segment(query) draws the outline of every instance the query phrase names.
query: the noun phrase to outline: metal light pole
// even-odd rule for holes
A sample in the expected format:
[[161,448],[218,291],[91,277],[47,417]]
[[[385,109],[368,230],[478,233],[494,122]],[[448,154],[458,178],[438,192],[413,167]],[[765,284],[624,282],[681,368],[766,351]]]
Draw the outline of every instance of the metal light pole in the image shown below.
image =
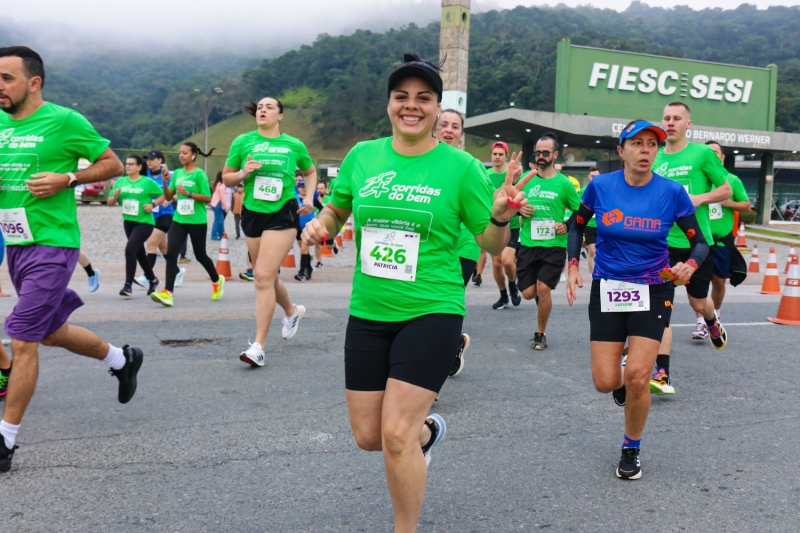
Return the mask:
[[[208,123],[210,112],[210,99],[216,94],[220,94],[224,92],[220,87],[215,87],[212,95],[203,95],[205,105],[204,122],[204,144],[203,151],[208,154]],[[208,174],[208,158],[204,156],[204,172]],[[194,91],[200,93],[200,89],[194,89]]]

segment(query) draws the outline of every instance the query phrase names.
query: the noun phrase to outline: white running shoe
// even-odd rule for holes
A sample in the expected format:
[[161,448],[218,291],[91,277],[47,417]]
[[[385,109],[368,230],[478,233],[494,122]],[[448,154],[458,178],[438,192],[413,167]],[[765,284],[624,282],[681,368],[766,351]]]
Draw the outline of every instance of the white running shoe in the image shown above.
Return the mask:
[[282,335],[284,339],[290,339],[295,335],[298,329],[300,320],[304,315],[306,311],[305,307],[301,305],[295,305],[295,312],[293,316],[283,318]]
[[179,268],[179,270],[176,276],[174,286],[177,287],[181,285],[184,278],[185,272],[186,274],[186,269],[184,268]]
[[134,278],[134,283],[142,287],[149,287],[149,282],[144,274]]
[[426,419],[426,423],[431,423],[435,428],[436,432],[433,441],[427,446],[427,450],[423,448],[424,458],[425,456],[426,467],[431,463],[431,451],[432,447],[439,444],[443,439],[446,433],[446,425],[444,420],[439,414],[431,413]]
[[255,342],[253,343],[249,343],[249,348],[240,354],[240,360],[254,366],[263,367],[265,363],[264,360],[265,353],[259,343]]

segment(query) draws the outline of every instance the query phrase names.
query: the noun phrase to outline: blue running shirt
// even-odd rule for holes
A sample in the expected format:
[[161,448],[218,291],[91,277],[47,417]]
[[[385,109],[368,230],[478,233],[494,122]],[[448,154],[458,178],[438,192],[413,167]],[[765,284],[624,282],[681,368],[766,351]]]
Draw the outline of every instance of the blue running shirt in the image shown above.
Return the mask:
[[695,209],[688,194],[680,183],[655,174],[648,184],[638,187],[630,186],[624,179],[624,174],[622,170],[596,177],[587,186],[582,199],[583,205],[592,210],[597,221],[597,235],[595,269],[592,275],[593,279],[608,279],[653,285],[665,282],[658,276],[662,270],[669,267],[667,236],[674,223],[679,219],[693,214]]

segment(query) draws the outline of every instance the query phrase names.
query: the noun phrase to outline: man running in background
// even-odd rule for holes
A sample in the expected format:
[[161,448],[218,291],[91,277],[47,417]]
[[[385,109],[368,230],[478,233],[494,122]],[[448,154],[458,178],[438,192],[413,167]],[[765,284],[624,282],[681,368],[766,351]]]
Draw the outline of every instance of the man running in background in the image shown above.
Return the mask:
[[[714,248],[709,216],[709,204],[729,199],[732,191],[726,180],[727,173],[719,159],[710,147],[703,144],[689,143],[686,133],[692,124],[690,108],[682,102],[673,102],[665,107],[662,120],[662,128],[667,134],[666,145],[660,149],[653,166],[653,172],[678,182],[687,190],[696,209],[697,220],[711,250],[702,265],[692,265],[696,270],[686,288],[689,302],[694,311],[701,314],[709,330],[710,340],[717,350],[725,349],[728,335],[715,315],[713,305],[707,297],[712,277],[714,261]],[[665,330],[656,363],[656,370],[650,382],[650,390],[657,394],[674,394],[669,371],[670,356],[672,341],[672,326]],[[670,264],[685,263],[689,260],[690,248],[689,239],[678,226],[674,225],[668,237]]]
[[[720,309],[726,292],[726,281],[729,277],[733,286],[740,284],[746,276],[747,265],[735,245],[733,234],[735,212],[746,212],[750,210],[751,203],[741,180],[735,175],[728,173],[727,180],[732,190],[732,196],[728,199],[718,203],[708,204],[711,233],[714,240],[714,252],[715,256],[711,286],[711,299],[718,319],[720,315]],[[693,335],[693,339],[708,339],[708,328],[701,313],[697,313],[697,326]],[[709,141],[705,144],[709,146],[724,165],[725,155],[721,146],[715,141]]]
[[529,204],[520,210],[522,223],[518,261],[519,287],[525,300],[535,299],[537,303],[537,327],[532,343],[533,350],[543,350],[548,348],[545,331],[552,308],[551,292],[558,284],[566,262],[567,226],[563,221],[566,210],[574,211],[580,207],[580,198],[571,181],[555,169],[559,146],[555,135],[549,132],[537,141],[534,152],[538,174],[522,188],[527,196]]
[[[142,350],[125,345],[121,348],[108,344],[90,330],[66,323],[72,312],[83,305],[80,297],[67,286],[79,256],[80,234],[73,188],[80,184],[107,180],[123,173],[123,166],[109,146],[109,141],[101,137],[86,119],[76,111],[43,101],[42,93],[46,75],[41,57],[35,51],[23,46],[0,47],[0,126],[0,130],[13,130],[15,135],[31,139],[23,148],[0,142],[0,158],[7,166],[0,180],[0,209],[4,222],[3,227],[14,227],[14,233],[4,233],[7,246],[9,272],[19,299],[4,326],[12,341],[13,371],[9,377],[5,408],[0,425],[0,472],[9,472],[16,448],[16,435],[37,383],[39,364],[38,344],[61,347],[80,355],[103,361],[119,381],[118,400],[123,404],[130,401],[136,390],[138,372],[143,360]],[[92,162],[88,168],[78,171],[77,162],[82,157]]]
[[[511,303],[515,306],[519,306],[521,302],[521,295],[516,283],[517,274],[516,269],[516,253],[519,247],[520,222],[519,217],[513,216],[509,226],[511,233],[510,239],[500,256],[492,256],[492,262],[493,274],[500,293],[500,298],[492,307],[496,310],[503,309]],[[500,141],[493,143],[491,154],[493,168],[486,171],[495,191],[505,182],[508,165],[508,146],[505,142]],[[506,278],[508,278],[508,288],[506,291]],[[478,271],[482,270],[479,260]],[[485,259],[485,254],[481,256]]]

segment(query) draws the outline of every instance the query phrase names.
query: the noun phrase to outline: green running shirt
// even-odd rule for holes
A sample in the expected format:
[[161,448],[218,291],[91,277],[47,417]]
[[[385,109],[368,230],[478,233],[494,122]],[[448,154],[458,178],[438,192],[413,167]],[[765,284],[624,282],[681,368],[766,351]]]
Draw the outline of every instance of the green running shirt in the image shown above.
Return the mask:
[[[666,154],[663,147],[659,150],[652,168],[653,172],[680,183],[690,195],[698,195],[710,192],[712,188],[721,186],[725,181],[728,173],[715,153],[709,146],[697,143],[689,143],[686,148],[675,154]],[[713,245],[713,239],[710,224],[708,204],[696,207],[696,216],[699,225],[709,245]],[[690,248],[690,243],[680,228],[675,224],[671,229],[667,241],[669,247],[680,248]]]
[[568,233],[557,235],[552,227],[554,223],[563,223],[566,210],[576,211],[580,204],[580,197],[571,181],[564,175],[559,172],[553,178],[543,178],[537,175],[528,182],[523,189],[530,205],[534,206],[534,213],[529,217],[521,217],[520,244],[528,248],[537,247],[567,247]]
[[[178,186],[183,185],[187,192],[204,196],[211,196],[209,181],[207,176],[201,168],[197,168],[188,174],[182,167],[174,171],[169,187],[172,191],[176,191]],[[177,204],[173,218],[173,221],[183,224],[207,224],[206,203],[200,202],[183,195],[177,194]]]
[[152,197],[162,195],[163,191],[154,180],[145,176],[141,176],[133,182],[127,175],[117,179],[111,191],[111,195],[117,190],[121,191],[117,201],[123,208],[123,220],[152,225],[156,224],[154,214],[145,211],[144,206],[152,203]]
[[[491,186],[480,163],[470,154],[442,143],[427,153],[416,156],[404,156],[393,150],[390,137],[359,143],[349,152],[341,166],[331,204],[341,209],[352,209],[357,253],[349,314],[359,318],[383,322],[404,321],[432,313],[465,315],[465,293],[457,249],[462,223],[470,235],[480,235],[490,223],[492,198]],[[414,250],[418,250],[418,260],[413,265]]]
[[246,164],[248,155],[262,164],[261,168],[248,175],[243,182],[244,186],[244,206],[250,211],[262,213],[276,213],[288,202],[295,199],[295,169],[299,168],[304,171],[308,170],[313,163],[306,147],[300,140],[284,133],[274,138],[264,137],[256,130],[238,136],[232,143],[226,162],[227,167],[242,169]]
[[9,114],[0,111],[0,207],[0,221],[7,246],[35,244],[66,248],[80,248],[80,235],[74,189],[67,188],[48,198],[36,198],[29,191],[25,182],[33,174],[44,172],[65,173],[78,171],[78,159],[85,158],[92,162],[98,159],[110,145],[109,141],[99,135],[87,119],[75,111],[47,102],[30,116],[20,120],[13,120]]

